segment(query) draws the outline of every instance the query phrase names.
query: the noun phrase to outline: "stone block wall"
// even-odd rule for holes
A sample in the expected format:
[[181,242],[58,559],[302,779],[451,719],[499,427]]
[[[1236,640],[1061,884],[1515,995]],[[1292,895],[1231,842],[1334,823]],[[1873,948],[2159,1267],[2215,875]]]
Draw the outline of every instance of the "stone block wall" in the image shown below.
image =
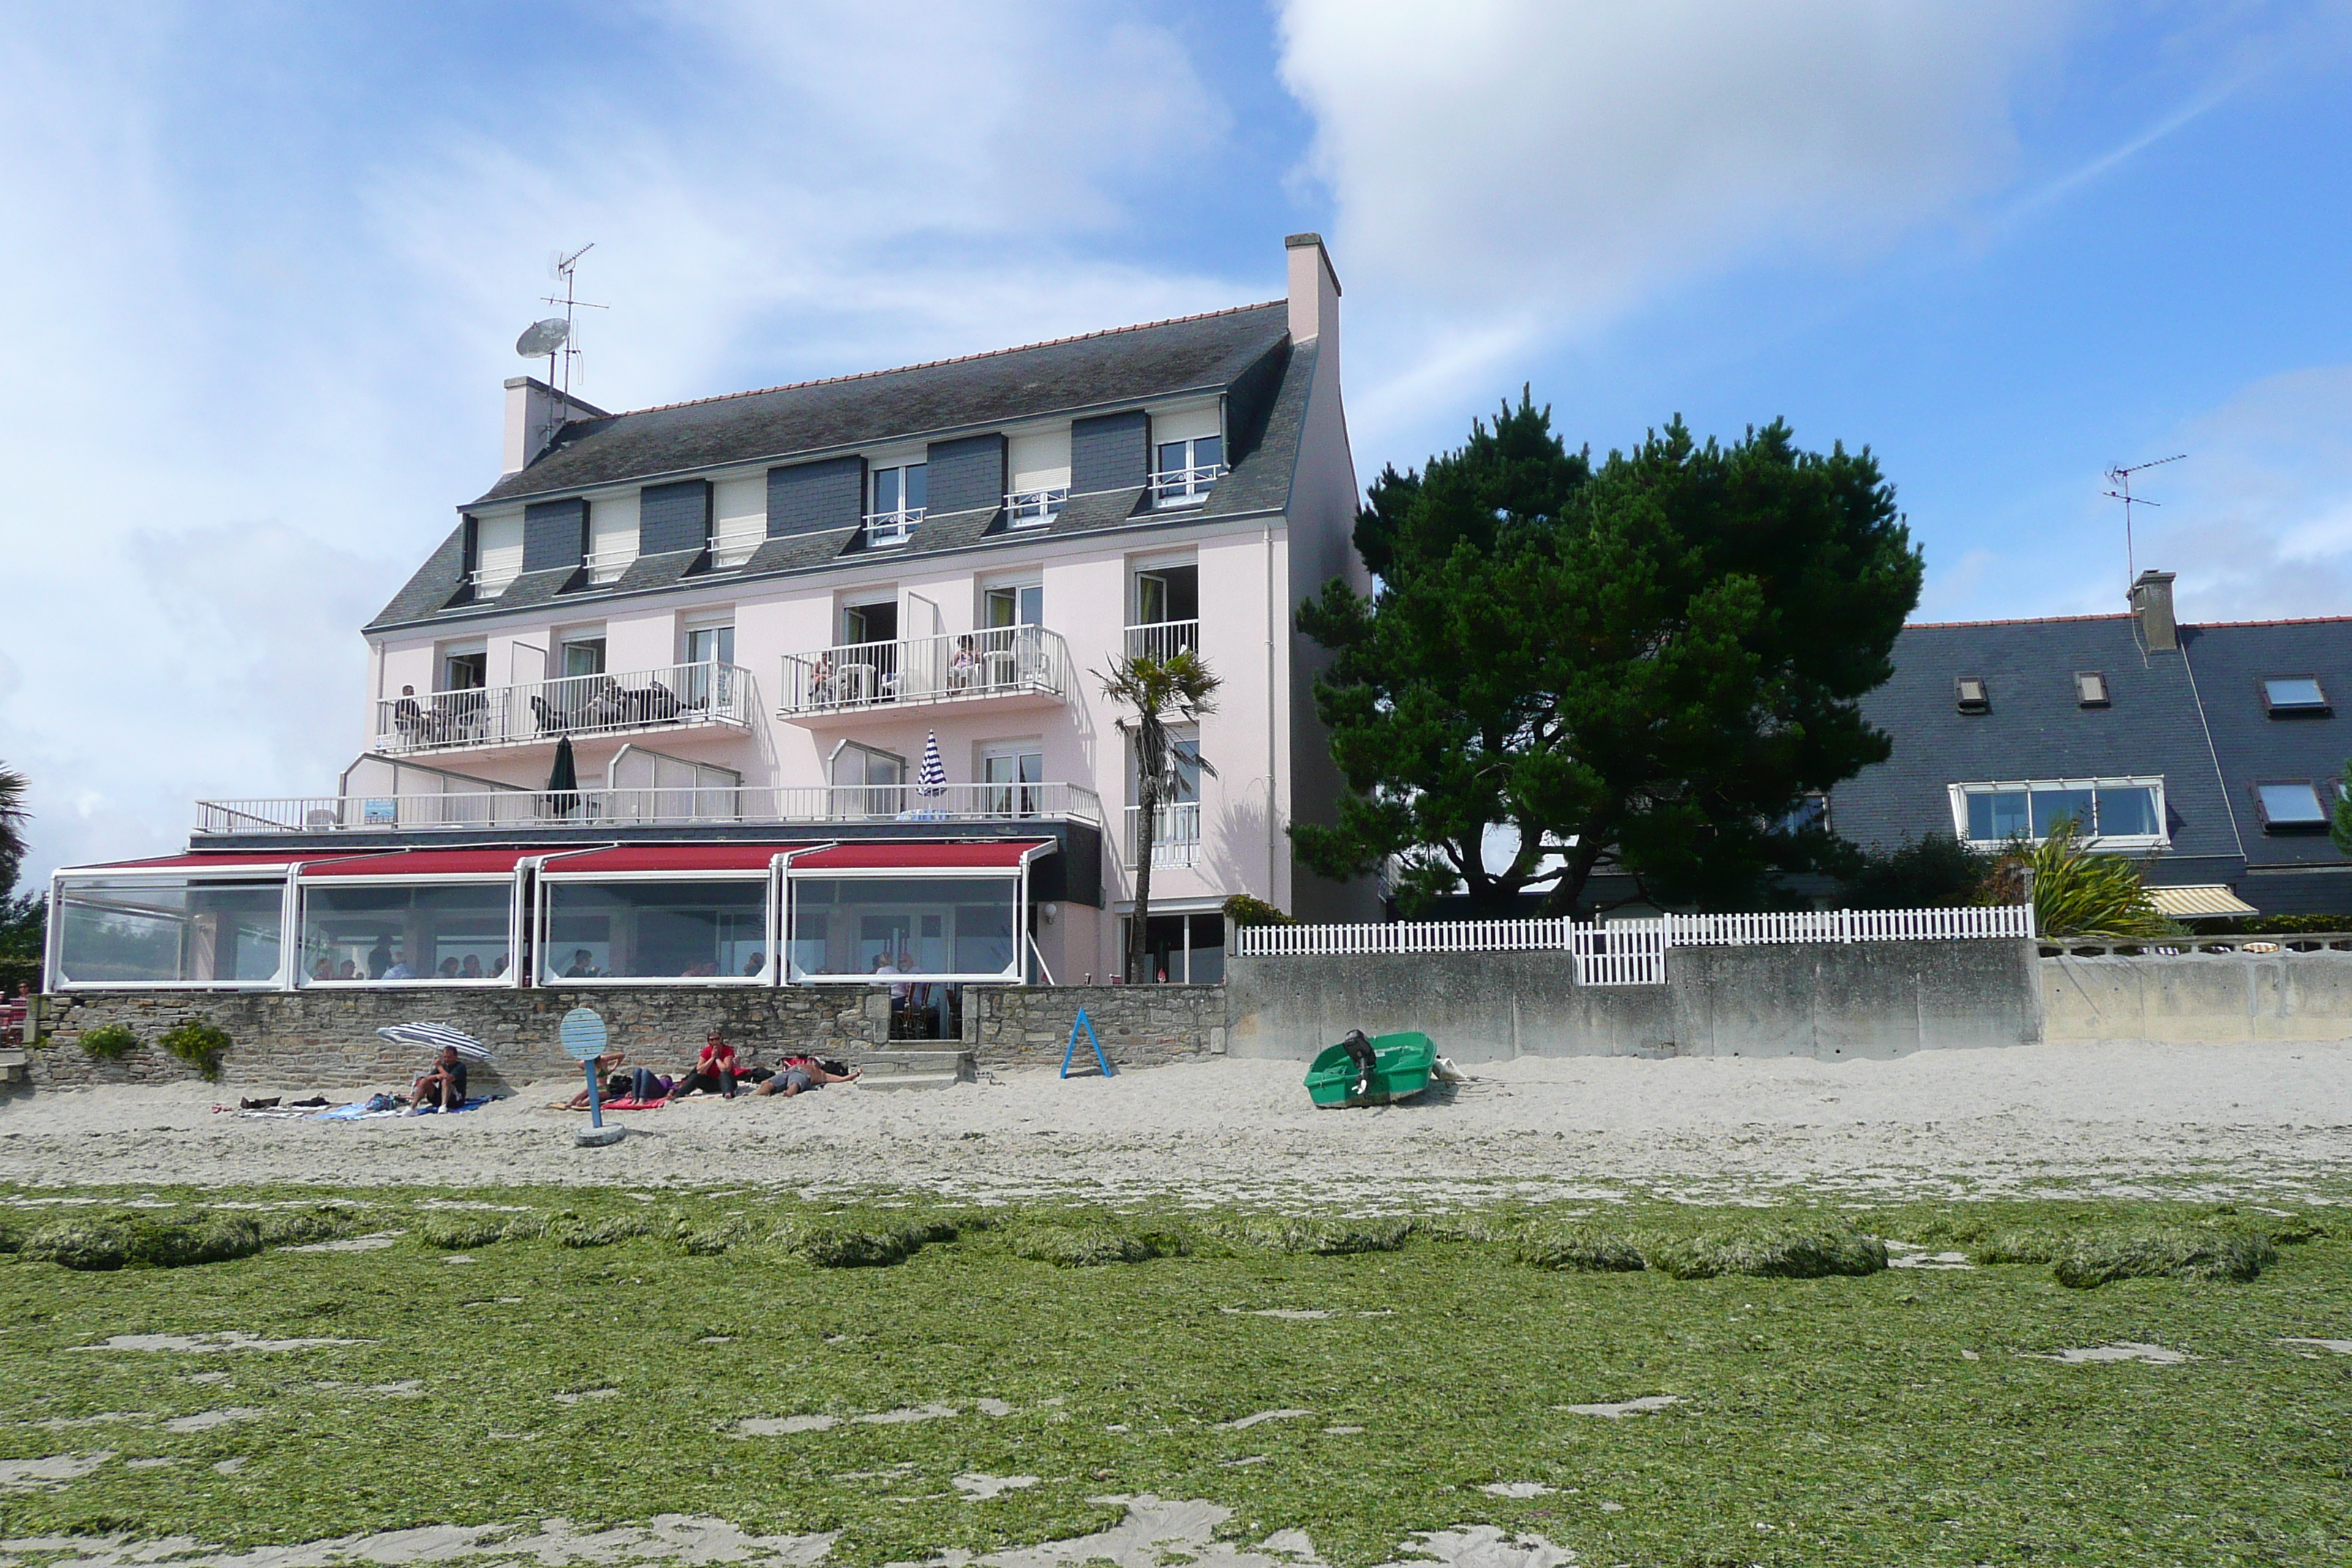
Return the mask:
[[[1116,1067],[1151,1066],[1224,1053],[1227,997],[1223,986],[1208,984],[1003,987],[981,993],[979,1007],[967,1009],[978,1063],[1059,1066],[1067,1049],[1076,1015],[1082,1006],[1104,1050]],[[1093,1065],[1093,1054],[1081,1036],[1072,1071]]]

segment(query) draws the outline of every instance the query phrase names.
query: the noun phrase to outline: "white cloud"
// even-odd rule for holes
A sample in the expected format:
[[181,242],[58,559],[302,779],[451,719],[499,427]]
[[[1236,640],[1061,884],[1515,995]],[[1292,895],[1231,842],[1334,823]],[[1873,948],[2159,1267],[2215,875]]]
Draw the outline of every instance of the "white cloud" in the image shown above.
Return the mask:
[[1281,13],[1283,77],[1318,121],[1310,167],[1330,189],[1344,280],[1403,322],[1386,356],[1399,386],[1361,388],[1350,405],[1379,417],[1424,398],[1432,378],[1492,379],[1494,363],[1548,336],[1593,331],[1674,287],[1762,256],[1855,264],[1916,225],[1948,216],[2008,177],[2016,154],[2009,105],[2021,77],[2052,57],[2073,5],[2004,0],[1941,5],[1820,0],[1808,4],[1657,0],[1629,5],[1531,0],[1466,0],[1434,7],[1397,0],[1287,0]]
[[1138,7],[759,5],[648,6],[631,23],[636,51],[524,74],[490,58],[496,28],[399,31],[415,83],[384,81],[373,27],[403,29],[395,14],[152,7],[135,26],[68,8],[17,15],[0,41],[0,527],[13,594],[0,627],[0,758],[32,774],[34,856],[28,868],[169,848],[185,834],[191,797],[322,792],[356,751],[364,716],[361,622],[385,602],[495,471],[502,380],[555,247],[596,240],[583,294],[614,307],[586,318],[586,395],[623,407],[949,354],[1263,297],[1278,290],[1280,254],[1268,235],[1262,275],[1244,282],[1103,255],[1151,203],[1172,199],[1166,169],[1211,170],[1229,117],[1177,39]]

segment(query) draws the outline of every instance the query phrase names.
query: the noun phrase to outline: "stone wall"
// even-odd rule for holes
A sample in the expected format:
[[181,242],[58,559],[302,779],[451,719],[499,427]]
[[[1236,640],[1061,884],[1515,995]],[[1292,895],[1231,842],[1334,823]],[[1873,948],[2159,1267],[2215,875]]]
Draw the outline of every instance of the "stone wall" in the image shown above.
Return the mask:
[[[1059,1067],[1068,1047],[1076,1015],[1082,1006],[1097,1039],[1115,1066],[1154,1066],[1224,1052],[1226,997],[1223,986],[1202,984],[1065,986],[993,989],[981,994],[974,1040],[977,1062]],[[1095,1070],[1093,1053],[1081,1035],[1071,1071]]]
[[[318,991],[256,993],[71,992],[47,997],[43,1047],[28,1053],[31,1083],[53,1087],[189,1080],[196,1073],[153,1043],[174,1026],[191,1018],[215,1022],[234,1042],[224,1059],[224,1088],[403,1088],[423,1070],[427,1053],[381,1039],[377,1027],[405,1022],[443,1022],[482,1039],[495,1053],[496,1064],[474,1068],[473,1079],[493,1091],[578,1070],[556,1045],[557,1023],[573,1006],[588,1006],[604,1017],[613,1044],[636,1062],[667,1071],[689,1060],[712,1027],[766,1061],[786,1047],[841,1057],[889,1047],[887,994],[867,987],[706,988],[650,986],[436,992]],[[971,1048],[981,1065],[1059,1065],[1076,1011],[1082,1005],[1114,1064],[1142,1066],[1201,1056],[1222,1047],[1223,994],[1219,986],[968,988],[962,1042],[894,1042],[908,1048]],[[142,1045],[118,1062],[93,1059],[77,1043],[83,1031],[106,1023],[123,1023]]]
[[2189,1044],[2264,1041],[2332,1042],[2352,1038],[2352,952],[2328,951],[2044,958],[2038,963],[2052,1040],[2130,1039]]

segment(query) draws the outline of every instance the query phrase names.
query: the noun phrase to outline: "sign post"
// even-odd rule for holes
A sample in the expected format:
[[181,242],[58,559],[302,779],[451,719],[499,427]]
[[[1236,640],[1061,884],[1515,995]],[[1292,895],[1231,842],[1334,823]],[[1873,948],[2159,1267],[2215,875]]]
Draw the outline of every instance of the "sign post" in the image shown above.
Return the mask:
[[590,1127],[575,1131],[575,1145],[586,1147],[609,1145],[620,1142],[626,1129],[618,1124],[608,1127],[602,1121],[600,1085],[595,1064],[604,1052],[609,1036],[601,1016],[584,1006],[567,1013],[560,1023],[559,1038],[562,1050],[582,1063],[587,1084],[591,1119]]
[[1070,1070],[1081,1029],[1091,1045],[1104,1077],[1115,1076],[1115,1072],[1103,1049],[1085,1009],[1081,1006],[1075,1019],[1060,1075],[1065,1079],[1070,1076]]

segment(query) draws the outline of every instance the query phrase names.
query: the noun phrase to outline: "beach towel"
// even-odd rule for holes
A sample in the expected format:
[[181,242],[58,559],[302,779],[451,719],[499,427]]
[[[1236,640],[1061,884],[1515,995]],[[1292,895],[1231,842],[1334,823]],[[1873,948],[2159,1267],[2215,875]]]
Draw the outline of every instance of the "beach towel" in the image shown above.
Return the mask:
[[[313,1119],[342,1121],[397,1117],[411,1114],[410,1109],[394,1103],[393,1095],[380,1093],[366,1100],[352,1103],[315,1113]],[[497,1097],[475,1097],[467,1100],[456,1113],[473,1110],[491,1102]],[[423,1114],[443,1114],[435,1108],[425,1108]]]

